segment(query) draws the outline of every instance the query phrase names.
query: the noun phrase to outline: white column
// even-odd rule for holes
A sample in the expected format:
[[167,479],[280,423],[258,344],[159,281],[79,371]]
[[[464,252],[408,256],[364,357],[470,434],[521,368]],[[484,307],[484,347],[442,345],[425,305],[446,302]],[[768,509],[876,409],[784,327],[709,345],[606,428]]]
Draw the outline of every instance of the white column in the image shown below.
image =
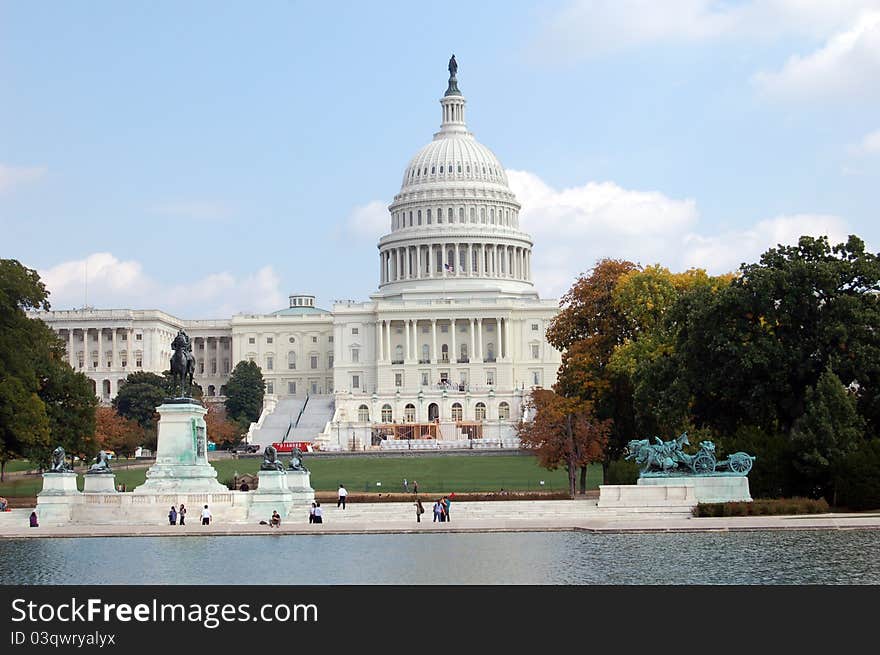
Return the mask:
[[420,279],[422,278],[422,263],[421,254],[422,246],[418,244],[417,249],[417,258],[416,256],[417,264],[417,278]]
[[103,340],[103,328],[98,328],[97,332],[98,342],[98,369],[100,370],[104,365]]
[[434,362],[437,363],[441,360],[437,350],[437,338],[436,323],[436,319],[431,319],[432,333],[432,353],[431,357]]
[[456,241],[455,246],[455,261],[453,267],[453,273],[456,277],[460,275],[460,268],[461,270],[460,262],[459,245]]
[[428,277],[433,279],[434,275],[433,254],[434,245],[429,243],[428,248],[427,256],[428,268]]
[[112,355],[111,368],[115,368],[118,364],[117,338],[117,329],[113,327],[112,332]]
[[386,346],[385,351],[386,357],[386,361],[389,361],[391,358],[390,337],[391,333],[391,322],[389,319],[386,323],[385,332]]
[[477,342],[478,346],[477,357],[479,361],[483,362],[483,348],[482,325],[482,318],[477,318]]
[[73,328],[68,328],[68,362],[72,368],[76,369],[73,333]]
[[405,340],[404,361],[405,363],[410,361],[410,349],[411,345],[410,336],[410,321],[406,320],[404,323]]
[[504,352],[505,360],[509,360],[511,358],[510,351],[510,329],[509,325],[510,321],[508,317],[503,321],[504,327],[504,346],[505,350]]
[[[221,360],[220,337],[215,337],[216,368],[216,375],[218,376],[222,375]],[[275,338],[278,335],[273,335],[273,343],[275,342]],[[273,369],[275,364],[277,362],[273,362]],[[216,392],[219,393],[219,386]],[[272,359],[275,359],[274,355]]]
[[134,339],[134,333],[133,329],[129,328],[127,338],[128,347],[127,348],[128,352],[127,359],[127,371],[136,370],[136,359]]
[[456,348],[456,331],[455,318],[451,319],[450,320],[451,344],[450,349],[450,362],[456,362],[458,358]]
[[476,360],[476,334],[475,336],[476,328],[476,319],[469,319],[469,324],[471,340],[471,345],[469,355],[469,357],[472,362]]

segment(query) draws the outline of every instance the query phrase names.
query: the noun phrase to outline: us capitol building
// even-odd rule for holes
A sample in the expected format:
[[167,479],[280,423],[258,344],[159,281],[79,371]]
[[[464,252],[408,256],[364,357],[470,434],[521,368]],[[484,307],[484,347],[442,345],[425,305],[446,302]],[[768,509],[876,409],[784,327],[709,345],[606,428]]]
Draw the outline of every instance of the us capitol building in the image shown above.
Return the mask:
[[238,361],[251,360],[260,366],[267,386],[263,414],[249,432],[250,439],[263,445],[283,440],[308,441],[325,450],[401,447],[416,448],[516,445],[515,425],[523,416],[523,405],[532,387],[553,385],[562,356],[545,341],[545,331],[558,310],[557,300],[540,299],[531,279],[531,237],[519,228],[519,205],[498,158],[468,131],[465,119],[466,100],[457,87],[455,58],[451,58],[449,86],[441,100],[441,129],[416,153],[404,170],[401,187],[389,207],[390,231],[379,239],[379,289],[365,302],[336,302],[330,312],[316,307],[314,295],[291,294],[288,307],[265,315],[238,314],[227,320],[182,320],[158,310],[91,309],[31,313],[45,321],[65,340],[70,364],[93,380],[98,398],[108,403],[131,371],[167,371],[173,336],[182,328],[190,336],[196,361],[195,380],[202,386],[207,402],[222,399],[231,370]]

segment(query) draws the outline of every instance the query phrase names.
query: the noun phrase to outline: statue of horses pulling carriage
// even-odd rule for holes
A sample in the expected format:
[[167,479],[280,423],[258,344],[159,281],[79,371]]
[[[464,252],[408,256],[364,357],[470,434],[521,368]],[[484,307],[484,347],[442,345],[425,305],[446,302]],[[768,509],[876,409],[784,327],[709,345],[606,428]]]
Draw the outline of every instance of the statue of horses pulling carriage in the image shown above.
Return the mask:
[[656,444],[651,444],[648,439],[630,441],[628,445],[626,459],[635,461],[640,467],[640,475],[710,475],[717,472],[727,472],[738,475],[747,475],[751,469],[756,457],[742,452],[735,453],[723,460],[717,460],[714,442],[705,440],[700,442],[699,449],[694,455],[684,452],[682,445],[690,445],[686,432],[677,438],[666,442],[661,441],[658,437],[654,437]]

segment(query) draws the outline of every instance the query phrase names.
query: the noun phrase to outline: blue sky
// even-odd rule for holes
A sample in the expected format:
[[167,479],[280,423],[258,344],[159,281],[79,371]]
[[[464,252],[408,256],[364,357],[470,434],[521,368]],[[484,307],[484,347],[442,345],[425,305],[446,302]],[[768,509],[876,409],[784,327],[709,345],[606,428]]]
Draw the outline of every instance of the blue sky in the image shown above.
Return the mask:
[[376,240],[389,226],[387,211],[408,160],[438,129],[449,54],[455,52],[471,131],[498,155],[523,206],[523,226],[535,236],[534,280],[542,296],[557,297],[600,257],[612,256],[681,269],[697,265],[721,273],[801,234],[860,235],[874,251],[878,246],[877,196],[880,156],[880,0],[730,2],[617,0],[560,2],[324,3],[304,2],[0,3],[0,256],[15,258],[42,272],[57,310],[84,305],[164,309],[185,318],[227,317],[237,311],[270,311],[283,306],[290,291],[311,291],[326,308],[337,298],[366,299],[378,282]]

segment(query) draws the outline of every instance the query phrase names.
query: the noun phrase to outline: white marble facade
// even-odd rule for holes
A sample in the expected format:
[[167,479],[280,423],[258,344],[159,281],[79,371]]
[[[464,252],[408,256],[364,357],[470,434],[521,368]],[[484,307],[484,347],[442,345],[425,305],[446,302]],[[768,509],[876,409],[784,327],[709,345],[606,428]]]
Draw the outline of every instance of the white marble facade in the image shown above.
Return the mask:
[[83,310],[36,313],[66,339],[71,364],[95,381],[96,395],[107,402],[117,393],[119,380],[135,369],[160,373],[168,367],[171,339],[181,327],[193,338],[197,379],[209,397],[219,397],[236,362],[250,359],[261,365],[268,392],[277,399],[308,394],[334,394],[336,412],[318,439],[327,447],[361,447],[376,444],[377,434],[393,439],[429,437],[453,441],[471,438],[511,439],[530,388],[553,385],[562,356],[545,341],[545,331],[558,309],[557,301],[540,299],[532,283],[531,237],[519,228],[519,206],[499,160],[466,129],[464,98],[452,84],[441,100],[441,126],[431,142],[419,150],[406,167],[400,190],[389,207],[389,233],[379,239],[378,289],[367,302],[337,302],[330,312],[316,307],[314,296],[293,293],[288,307],[267,315],[237,315],[225,321],[184,321],[155,310]]

